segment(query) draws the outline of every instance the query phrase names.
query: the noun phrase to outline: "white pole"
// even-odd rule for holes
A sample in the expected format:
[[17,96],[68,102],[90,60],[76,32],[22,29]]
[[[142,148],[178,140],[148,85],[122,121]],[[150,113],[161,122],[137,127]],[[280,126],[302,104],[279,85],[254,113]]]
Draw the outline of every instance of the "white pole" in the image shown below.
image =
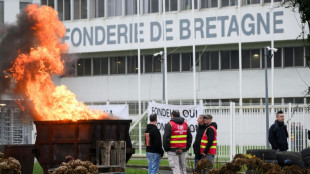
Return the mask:
[[289,136],[288,139],[289,137],[288,144],[288,151],[291,151],[291,103],[289,103],[288,109],[288,113],[287,120],[288,118],[288,123],[287,128],[288,126],[288,132]]
[[230,140],[230,156],[229,154],[230,158],[230,161],[232,161],[233,157],[233,148],[234,150],[233,141],[233,135],[234,137],[233,132],[233,112],[235,112],[233,108],[233,102],[230,102],[230,115],[229,119],[231,120],[229,120],[230,126],[230,130],[229,132],[230,136],[229,134]]
[[[274,56],[272,56],[271,61],[271,103],[272,107],[271,111],[271,115],[274,115]],[[274,30],[273,23],[274,25],[273,16],[273,4],[274,0],[271,0],[270,18],[271,32],[272,35],[271,40],[271,48],[273,48],[274,48]],[[271,52],[272,55],[274,55],[274,50],[272,49]]]
[[[141,88],[141,68],[140,64],[141,60],[140,55],[140,43],[139,32],[136,34],[138,34],[138,106],[139,112],[138,110],[139,115],[139,119],[141,115],[141,92],[140,94]],[[141,135],[142,137],[141,132],[141,120],[139,123],[139,154],[142,154],[142,142]],[[140,15],[140,9],[139,0],[137,0],[137,17],[138,25],[137,23],[138,31],[139,31]]]
[[165,103],[168,104],[168,98],[167,81],[167,54],[166,33],[166,15],[165,4],[165,0],[163,2],[163,35],[164,39],[163,37],[165,43],[164,44],[164,65],[165,65],[164,71],[165,77],[164,76],[165,85],[164,83],[165,93]]
[[192,42],[193,58],[193,92],[194,98],[193,96],[194,101],[194,105],[196,105],[196,59],[195,42],[195,19],[194,12],[195,2],[196,1],[192,0],[192,23],[191,21],[192,25]]
[[[241,110],[242,102],[242,55],[241,38],[241,31],[239,26],[238,31],[239,35],[238,36],[238,40],[239,56],[239,96],[240,94],[239,98],[240,112],[240,114],[242,114]],[[238,0],[238,22],[240,25],[241,21],[241,14],[240,9],[241,7],[240,3],[241,5],[241,0]]]

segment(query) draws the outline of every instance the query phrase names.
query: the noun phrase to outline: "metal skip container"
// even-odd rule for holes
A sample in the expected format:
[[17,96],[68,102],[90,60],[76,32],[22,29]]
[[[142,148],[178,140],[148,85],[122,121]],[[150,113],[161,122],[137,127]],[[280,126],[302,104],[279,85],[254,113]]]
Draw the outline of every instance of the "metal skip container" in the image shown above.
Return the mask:
[[42,167],[45,173],[47,173],[48,169],[58,167],[61,162],[63,162],[66,156],[71,156],[75,159],[79,159],[83,161],[88,160],[95,164],[99,162],[96,159],[96,145],[97,141],[126,141],[126,152],[127,150],[126,158],[130,158],[133,152],[131,149],[131,141],[129,135],[129,129],[131,120],[89,120],[69,121],[65,121],[33,121],[36,126],[37,133],[35,145],[35,149],[33,149],[33,153]]

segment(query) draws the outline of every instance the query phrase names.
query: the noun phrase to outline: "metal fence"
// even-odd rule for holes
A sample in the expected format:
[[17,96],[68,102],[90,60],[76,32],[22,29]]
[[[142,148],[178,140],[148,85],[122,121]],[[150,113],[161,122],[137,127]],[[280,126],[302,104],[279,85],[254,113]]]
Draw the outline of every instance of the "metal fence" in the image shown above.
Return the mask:
[[0,143],[1,145],[10,144],[31,144],[32,142],[32,120],[30,116],[24,112],[22,112],[20,108],[14,107],[1,107],[0,110]]
[[[217,157],[228,160],[238,153],[246,153],[247,149],[266,149],[266,110],[264,106],[235,106],[235,103],[231,102],[229,106],[204,106],[204,113],[213,115],[213,121],[218,124],[217,150]],[[310,109],[308,105],[295,105],[287,104],[289,105],[273,106],[269,106],[269,127],[273,124],[276,118],[276,111],[282,110],[285,115],[285,123],[287,126],[289,134],[289,151],[300,151],[310,145],[310,141],[308,139],[308,130],[310,130]],[[147,122],[147,113],[145,112],[141,117],[136,119],[132,124],[130,133],[133,144],[136,149],[138,149],[137,154],[145,154],[144,137],[144,133]]]

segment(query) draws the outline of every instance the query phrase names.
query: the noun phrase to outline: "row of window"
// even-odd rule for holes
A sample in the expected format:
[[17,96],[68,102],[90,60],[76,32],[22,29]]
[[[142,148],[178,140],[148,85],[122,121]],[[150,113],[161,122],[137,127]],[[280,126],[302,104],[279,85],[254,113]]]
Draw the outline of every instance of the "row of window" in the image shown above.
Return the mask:
[[[107,17],[115,16],[132,15],[137,14],[137,0],[90,0],[89,6],[87,3],[87,0],[73,0],[73,9],[71,9],[71,0],[41,0],[41,5],[48,5],[54,8],[58,11],[59,19],[62,20],[71,20],[71,15],[70,10],[74,11],[72,19],[86,19],[88,9],[90,9],[90,18]],[[163,5],[165,5],[165,12],[175,11],[188,10],[192,9],[192,0],[139,0],[141,14],[158,13],[163,11]],[[238,5],[238,0],[195,0],[195,9],[211,8],[231,6],[235,6]],[[246,5],[251,4],[270,3],[272,0],[242,0],[242,4]],[[282,0],[274,0],[274,2],[282,2]]]
[[[119,56],[117,57],[87,58],[78,59],[76,63],[76,71],[69,75],[83,76],[100,75],[125,74],[131,74],[138,73],[138,56]],[[218,51],[196,52],[196,59],[195,63],[197,71],[216,70],[222,70],[239,69],[239,50],[222,50]],[[274,67],[288,67],[305,66],[304,53],[305,55],[304,47],[284,47],[279,49],[274,55]],[[188,53],[175,53],[167,55],[167,72],[185,72],[193,70],[193,63],[192,52]],[[263,49],[248,49],[246,50],[242,50],[242,69],[259,69],[264,68],[264,60]],[[140,61],[141,73],[152,73],[161,72],[161,65],[162,61],[160,56],[155,57],[152,55],[142,55]],[[268,68],[271,64],[271,59],[268,59]]]

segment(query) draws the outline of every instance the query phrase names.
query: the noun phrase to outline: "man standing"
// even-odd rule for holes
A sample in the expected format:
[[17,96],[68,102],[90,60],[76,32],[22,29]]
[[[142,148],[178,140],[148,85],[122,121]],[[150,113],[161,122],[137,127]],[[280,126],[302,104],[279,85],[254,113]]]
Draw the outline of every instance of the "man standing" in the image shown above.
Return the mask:
[[200,150],[201,156],[209,160],[213,163],[214,163],[214,158],[216,154],[217,138],[217,124],[214,122],[212,122],[213,117],[210,115],[206,115],[205,123],[207,126],[207,128],[205,130],[201,139]]
[[276,115],[276,119],[274,124],[270,127],[269,132],[269,136],[268,138],[269,142],[274,150],[281,151],[287,151],[288,149],[288,144],[287,140],[288,136],[288,132],[286,127],[284,124],[284,115],[283,111],[278,111]]
[[146,155],[148,159],[148,173],[151,174],[157,174],[159,168],[160,160],[164,153],[162,146],[161,136],[159,131],[156,125],[157,123],[157,115],[155,114],[151,114],[149,118],[150,122],[147,126],[145,133],[146,154]]
[[202,137],[205,131],[206,127],[205,121],[206,117],[205,115],[200,115],[197,120],[198,126],[196,130],[196,136],[195,141],[193,145],[194,152],[195,156],[195,165],[196,167],[197,163],[201,158],[200,148],[201,142]]
[[189,128],[187,124],[184,120],[184,118],[180,117],[179,111],[177,110],[173,110],[171,114],[171,120],[166,125],[163,137],[163,144],[165,151],[167,151],[168,158],[169,164],[173,172],[173,174],[186,174],[186,163],[185,152],[190,148],[192,140],[192,136]]

